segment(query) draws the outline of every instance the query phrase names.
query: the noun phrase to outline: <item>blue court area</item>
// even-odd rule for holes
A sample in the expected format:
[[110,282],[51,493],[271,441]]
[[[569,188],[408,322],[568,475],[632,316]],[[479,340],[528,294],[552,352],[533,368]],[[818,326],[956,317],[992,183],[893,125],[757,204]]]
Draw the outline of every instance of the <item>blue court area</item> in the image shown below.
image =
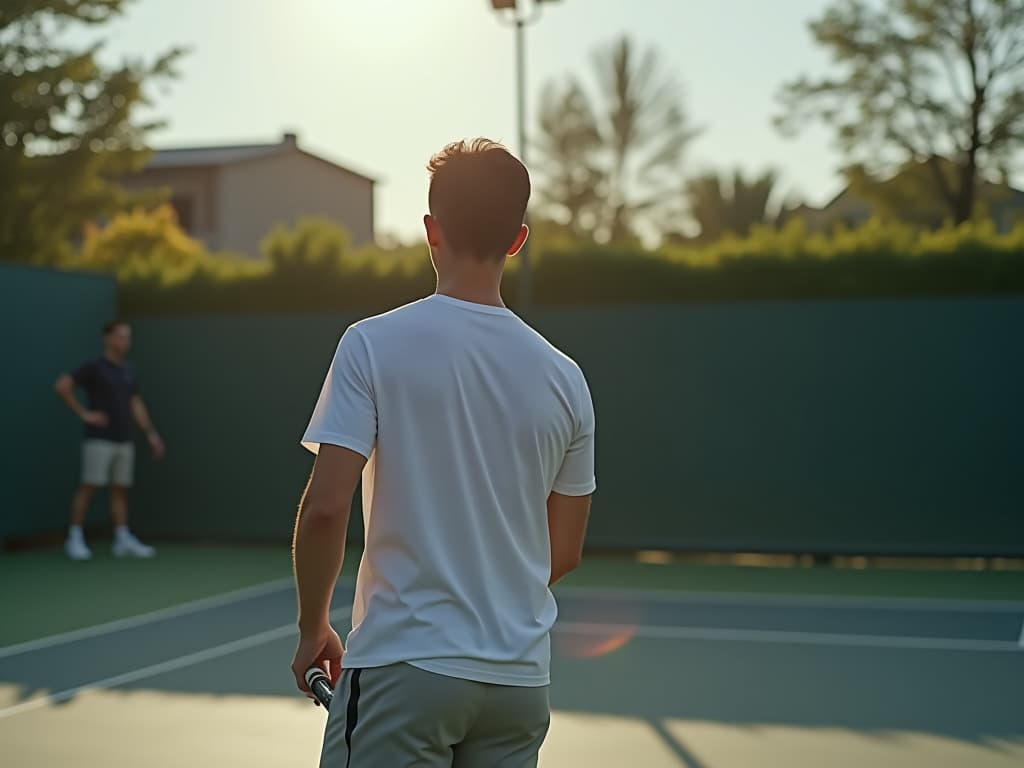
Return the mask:
[[[553,640],[553,723],[541,760],[541,766],[736,768],[744,766],[962,766],[998,768],[1024,765],[1024,602],[628,590],[570,586],[557,591],[561,614]],[[65,765],[92,768],[240,765],[247,766],[315,765],[325,714],[296,692],[288,667],[295,641],[293,587],[286,578],[0,648],[0,738],[5,766],[25,767]],[[335,597],[334,622],[343,631],[349,618],[351,587],[343,586]]]

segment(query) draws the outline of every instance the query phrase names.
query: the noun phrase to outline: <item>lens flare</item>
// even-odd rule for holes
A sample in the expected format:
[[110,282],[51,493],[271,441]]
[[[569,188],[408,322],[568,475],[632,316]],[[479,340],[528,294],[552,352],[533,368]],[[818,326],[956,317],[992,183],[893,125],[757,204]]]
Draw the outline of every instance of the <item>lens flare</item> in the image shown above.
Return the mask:
[[557,648],[563,655],[579,659],[592,659],[606,656],[626,646],[635,634],[635,627],[585,625],[581,627],[567,627],[557,638]]
[[605,598],[567,605],[556,626],[555,647],[558,652],[567,657],[579,659],[595,659],[614,653],[627,645],[634,636],[641,617],[636,605],[626,600]]

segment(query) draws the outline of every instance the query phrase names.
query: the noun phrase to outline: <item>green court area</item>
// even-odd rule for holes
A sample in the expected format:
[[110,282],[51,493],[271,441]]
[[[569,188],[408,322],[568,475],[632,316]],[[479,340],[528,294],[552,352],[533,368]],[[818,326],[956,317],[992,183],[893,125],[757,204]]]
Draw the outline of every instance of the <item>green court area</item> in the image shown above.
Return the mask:
[[[560,616],[552,635],[552,727],[541,755],[541,767],[752,768],[756,766],[922,768],[1015,768],[1024,763],[1024,725],[1018,704],[1024,665],[1024,570],[778,567],[684,561],[645,563],[623,557],[592,557],[556,591]],[[115,560],[99,545],[91,563],[69,563],[58,550],[6,553],[0,559],[0,597],[0,736],[5,766],[75,765],[81,768],[238,764],[253,768],[316,764],[325,715],[296,692],[288,667],[296,638],[294,596],[287,548],[162,545],[153,561]],[[349,622],[356,552],[351,552],[335,598],[331,619],[343,633]]]
[[[0,646],[171,607],[182,603],[291,577],[290,553],[286,547],[163,544],[153,560],[123,560],[112,557],[104,543],[96,543],[92,562],[69,562],[58,548],[0,554],[0,584],[17,584],[19,588],[0,591],[0,615],[14,619],[0,624]],[[639,562],[634,556],[587,556],[579,570],[561,582],[566,587],[721,593],[1002,600],[1024,599],[1024,569],[978,570],[933,567],[899,568],[867,568],[718,564],[676,558],[664,563]],[[342,580],[354,579],[361,551],[353,549],[346,556]]]

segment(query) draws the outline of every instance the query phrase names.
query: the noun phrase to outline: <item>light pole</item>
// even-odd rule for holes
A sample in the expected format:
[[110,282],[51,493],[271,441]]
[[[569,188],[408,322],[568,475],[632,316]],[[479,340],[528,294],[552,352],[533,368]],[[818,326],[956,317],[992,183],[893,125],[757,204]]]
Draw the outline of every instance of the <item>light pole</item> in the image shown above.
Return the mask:
[[[540,16],[542,3],[555,0],[491,0],[491,5],[502,20],[515,28],[517,112],[519,154],[522,162],[527,165],[528,145],[526,130],[526,81],[525,58],[525,27],[537,21]],[[531,287],[530,280],[529,240],[519,252],[520,266],[520,289],[519,303],[523,309],[529,307]]]

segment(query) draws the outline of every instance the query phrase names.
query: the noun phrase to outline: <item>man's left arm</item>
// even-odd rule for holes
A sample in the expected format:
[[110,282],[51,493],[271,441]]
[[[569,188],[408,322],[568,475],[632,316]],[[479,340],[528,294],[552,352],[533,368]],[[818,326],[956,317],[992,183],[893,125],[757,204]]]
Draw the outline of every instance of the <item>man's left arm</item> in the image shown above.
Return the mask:
[[131,399],[131,408],[134,420],[146,436],[155,458],[160,459],[165,455],[165,447],[161,437],[153,425],[146,406],[144,402],[139,394],[134,394]]

